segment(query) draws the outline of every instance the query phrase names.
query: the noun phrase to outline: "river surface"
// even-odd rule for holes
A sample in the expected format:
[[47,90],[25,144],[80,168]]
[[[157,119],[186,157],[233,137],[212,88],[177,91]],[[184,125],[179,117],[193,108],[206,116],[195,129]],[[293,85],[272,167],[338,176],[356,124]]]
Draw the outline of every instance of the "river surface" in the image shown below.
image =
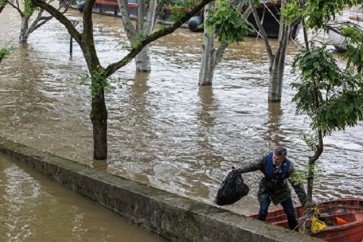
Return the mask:
[[[294,92],[289,85],[296,79],[290,72],[290,64],[301,40],[301,36],[289,46],[281,104],[267,104],[268,80],[268,63],[262,41],[254,38],[247,38],[245,42],[228,48],[223,62],[217,67],[213,87],[197,87],[201,56],[202,34],[182,29],[151,44],[152,73],[136,73],[133,62],[116,72],[112,83],[114,90],[106,95],[109,114],[109,157],[107,161],[92,161],[92,129],[89,116],[90,110],[90,95],[89,86],[80,84],[79,74],[88,72],[79,47],[74,43],[72,57],[69,53],[70,36],[62,25],[54,19],[31,35],[27,45],[20,46],[17,42],[20,25],[19,18],[15,11],[7,7],[0,16],[0,45],[13,44],[17,49],[11,56],[0,64],[0,136],[57,155],[69,158],[99,169],[181,195],[212,204],[219,185],[232,166],[238,167],[252,161],[278,145],[287,146],[291,160],[295,161],[298,170],[306,169],[307,159],[312,153],[301,138],[300,133],[310,131],[308,117],[295,115],[295,105],[291,102]],[[349,197],[363,197],[362,185],[363,155],[363,126],[360,122],[356,127],[337,132],[325,139],[325,150],[317,164],[319,172],[315,185],[315,200]],[[125,56],[126,37],[119,18],[94,15],[95,40],[101,63],[105,66]],[[258,172],[243,175],[251,190],[247,197],[225,208],[242,214],[256,212],[258,205],[256,200],[257,184],[262,175]],[[71,10],[69,14],[74,21],[82,19],[78,12]]]
[[48,178],[31,168],[17,163],[6,155],[0,154],[0,189],[1,193],[0,204],[0,241],[4,242],[9,241],[35,242],[44,241],[62,242],[77,241],[100,242],[164,242],[165,240],[155,234],[146,231],[135,224],[132,224],[119,216],[115,213],[74,192],[67,189],[60,184]]

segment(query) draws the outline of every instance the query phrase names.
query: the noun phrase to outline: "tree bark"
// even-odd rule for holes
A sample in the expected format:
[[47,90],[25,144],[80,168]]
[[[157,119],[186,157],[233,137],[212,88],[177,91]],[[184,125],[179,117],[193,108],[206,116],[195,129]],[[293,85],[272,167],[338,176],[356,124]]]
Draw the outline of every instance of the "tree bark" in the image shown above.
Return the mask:
[[[204,28],[203,37],[203,46],[201,66],[198,85],[201,86],[212,86],[214,75],[215,70],[217,65],[222,59],[224,53],[228,46],[228,44],[224,43],[217,49],[214,48],[215,34],[213,33],[208,33],[207,28]],[[215,9],[217,4],[213,1],[204,7],[204,19],[208,18],[210,9]]]
[[[281,102],[282,91],[283,79],[285,64],[285,59],[292,28],[297,24],[294,20],[290,25],[286,25],[284,18],[282,14],[280,16],[278,43],[277,49],[275,55],[273,52],[271,47],[266,33],[262,25],[256,9],[253,4],[253,0],[249,0],[250,5],[252,6],[254,18],[259,30],[261,37],[263,38],[268,57],[270,66],[269,67],[269,83],[268,102]],[[283,1],[281,4],[281,8],[283,8]]]
[[25,43],[25,41],[26,43],[28,38],[29,34],[28,36],[29,21],[29,17],[22,16],[21,19],[21,26],[19,38],[19,42]]
[[284,71],[286,54],[290,36],[291,34],[291,26],[281,26],[279,36],[277,50],[272,62],[272,66],[270,68],[269,85],[268,102],[281,102]]
[[[214,48],[215,34],[211,34],[207,32],[207,28],[204,28],[203,41],[203,46],[201,66],[198,85],[201,86],[212,86],[213,82],[214,74],[216,68],[222,59],[225,52],[229,45],[228,43],[222,43],[217,50]],[[213,9],[216,7],[214,1],[205,6],[204,12],[204,19],[207,19],[209,14],[207,9]],[[247,19],[249,15],[250,15],[252,11],[252,7],[248,7],[244,12],[241,17]],[[239,8],[243,6],[239,4]]]
[[[157,3],[156,0],[150,1],[147,8],[144,0],[140,0],[138,3],[138,16],[136,26],[136,30],[132,22],[129,14],[128,7],[128,2],[124,0],[118,0],[123,23],[129,42],[137,41],[137,39],[148,34],[152,33],[153,28],[155,23],[155,19]],[[146,45],[140,53],[136,55],[135,59],[136,69],[137,72],[147,72],[151,71],[151,67],[150,60],[149,49]]]
[[[215,36],[213,32],[209,34],[207,28],[204,28],[203,39],[203,47],[202,56],[201,67],[199,75],[199,86],[211,86],[212,84],[214,72],[216,53],[214,47],[214,40]],[[208,11],[215,8],[215,3],[214,1],[205,6],[204,13],[205,19],[207,19],[209,15]]]
[[136,71],[139,72],[149,72],[151,71],[151,67],[149,51],[149,47],[147,46],[146,45],[135,58],[136,64]]
[[85,3],[83,14],[83,31],[81,37],[75,34],[75,39],[79,44],[81,48],[87,64],[88,70],[91,75],[92,101],[92,107],[90,117],[93,127],[94,152],[93,157],[96,160],[103,160],[107,159],[108,146],[107,139],[107,119],[108,117],[104,94],[105,93],[104,84],[107,77],[105,69],[101,65],[95,48],[93,31],[92,12],[92,7],[95,0],[90,0]]
[[92,97],[92,108],[90,117],[93,125],[94,152],[93,156],[95,160],[103,160],[107,159],[107,152],[108,147],[107,142],[107,118],[108,118],[104,95],[104,91],[102,90],[97,94]]

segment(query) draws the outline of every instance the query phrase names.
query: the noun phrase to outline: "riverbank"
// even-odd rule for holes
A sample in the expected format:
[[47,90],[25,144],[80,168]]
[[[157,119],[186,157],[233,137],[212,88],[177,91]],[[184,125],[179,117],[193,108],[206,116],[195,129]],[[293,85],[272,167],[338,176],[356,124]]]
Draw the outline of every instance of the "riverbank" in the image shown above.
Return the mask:
[[51,179],[113,211],[135,223],[147,230],[151,231],[171,241],[250,241],[268,242],[273,241],[319,241],[313,238],[284,229],[227,211],[221,208],[176,195],[168,192],[108,174],[70,160],[39,151],[29,147],[0,138],[0,152],[10,156],[22,163],[32,167]]

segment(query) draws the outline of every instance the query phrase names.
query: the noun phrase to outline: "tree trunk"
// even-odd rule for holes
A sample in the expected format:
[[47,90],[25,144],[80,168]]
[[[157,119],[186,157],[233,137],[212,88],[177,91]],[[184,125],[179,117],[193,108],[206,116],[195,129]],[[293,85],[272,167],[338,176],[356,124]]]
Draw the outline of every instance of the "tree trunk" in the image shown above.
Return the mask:
[[[316,149],[314,155],[311,157],[309,157],[308,175],[307,182],[307,203],[305,207],[304,218],[305,216],[305,221],[302,223],[306,225],[304,229],[308,232],[310,232],[312,223],[311,222],[314,205],[313,202],[313,187],[314,183],[315,167],[315,163],[319,158],[323,152],[324,143],[323,142],[323,133],[321,129],[318,129],[317,134],[318,141],[316,145]],[[318,97],[318,88],[315,82],[314,83],[314,90],[313,88],[314,96],[314,101],[313,105],[315,106],[314,109],[317,110],[319,109],[320,105]]]
[[279,39],[276,53],[274,56],[272,63],[270,62],[269,90],[268,95],[268,102],[281,102],[282,90],[284,71],[285,65],[285,61],[286,53],[291,33],[291,27],[289,26],[280,27]]
[[105,99],[105,87],[107,84],[107,77],[106,70],[101,66],[95,47],[94,40],[92,16],[92,0],[86,1],[83,13],[83,31],[81,36],[76,34],[73,36],[81,48],[85,59],[87,63],[88,70],[91,76],[91,92],[92,98],[90,118],[93,126],[93,137],[94,147],[93,160],[103,160],[107,159],[108,146],[107,139],[107,123],[108,117]]
[[[209,34],[207,28],[204,28],[203,39],[203,45],[202,58],[201,67],[199,75],[199,86],[211,86],[212,84],[214,73],[215,61],[216,55],[215,57],[214,40],[215,36],[213,32]],[[207,19],[209,14],[208,13],[209,9],[214,9],[215,7],[215,3],[214,1],[205,6],[204,13],[205,19]]]
[[[225,51],[229,44],[221,44],[217,51],[214,47],[215,35],[208,33],[207,28],[204,28],[203,41],[203,48],[201,66],[198,85],[201,86],[211,86],[213,82],[214,72],[216,67],[221,60]],[[204,13],[204,18],[207,19],[209,14],[207,10],[215,8],[215,3],[214,1],[205,6]]]
[[[127,1],[123,0],[118,0],[119,5],[125,31],[130,42],[137,41],[137,39],[143,36],[149,35],[152,31],[154,26],[155,20],[157,1],[155,0],[150,1],[147,8],[144,0],[140,0],[138,3],[138,16],[136,26],[136,30],[131,21],[129,14]],[[147,72],[151,71],[150,57],[149,52],[148,46],[145,46],[141,52],[135,57],[136,71],[139,72]],[[148,10],[146,14],[146,9]]]
[[19,41],[25,43],[23,42],[27,42],[28,37],[29,35],[28,36],[29,21],[29,17],[22,16],[21,19],[22,20],[21,23],[21,28],[19,37]]
[[151,71],[151,67],[150,60],[149,50],[148,46],[145,46],[139,54],[135,57],[136,67],[136,71],[139,72],[149,72]]
[[102,92],[100,89],[99,94],[94,95],[92,98],[92,108],[90,117],[93,125],[93,130],[94,150],[94,154],[93,156],[95,160],[103,160],[107,159],[107,118],[108,118],[103,89],[102,88]]
[[[148,7],[146,8],[145,4],[139,5],[138,11],[139,15],[138,17],[137,32],[141,34],[138,35],[147,35],[151,33],[154,27],[156,14],[157,2],[156,0],[151,0],[153,1],[149,1]],[[136,71],[139,72],[149,72],[151,71],[151,67],[149,51],[149,47],[145,46],[141,52],[137,55],[135,59],[136,63]],[[147,9],[147,14],[145,13],[145,9]],[[143,2],[144,1],[139,1],[139,3]]]

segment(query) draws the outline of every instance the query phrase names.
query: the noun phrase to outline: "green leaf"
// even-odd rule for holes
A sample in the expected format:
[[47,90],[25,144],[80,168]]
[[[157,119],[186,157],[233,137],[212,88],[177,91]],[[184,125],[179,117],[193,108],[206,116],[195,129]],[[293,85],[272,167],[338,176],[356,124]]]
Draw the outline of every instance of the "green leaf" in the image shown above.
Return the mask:
[[292,83],[291,85],[297,92],[292,101],[296,103],[297,107],[297,114],[306,114],[312,119],[311,127],[315,130],[319,130],[323,131],[324,135],[328,135],[335,130],[344,130],[346,126],[352,126],[356,125],[358,121],[363,120],[363,84],[362,75],[356,74],[349,69],[341,70],[331,52],[324,46],[320,47],[314,47],[309,50],[303,49],[296,55],[292,65],[294,73],[299,73],[300,83]]
[[237,43],[243,41],[245,36],[253,30],[250,27],[248,22],[242,17],[241,9],[236,6],[231,2],[227,0],[218,0],[217,3],[218,7],[215,9],[209,11],[209,16],[205,22],[205,26],[207,27],[208,31],[214,31],[218,39],[222,43],[231,43],[235,42]]

